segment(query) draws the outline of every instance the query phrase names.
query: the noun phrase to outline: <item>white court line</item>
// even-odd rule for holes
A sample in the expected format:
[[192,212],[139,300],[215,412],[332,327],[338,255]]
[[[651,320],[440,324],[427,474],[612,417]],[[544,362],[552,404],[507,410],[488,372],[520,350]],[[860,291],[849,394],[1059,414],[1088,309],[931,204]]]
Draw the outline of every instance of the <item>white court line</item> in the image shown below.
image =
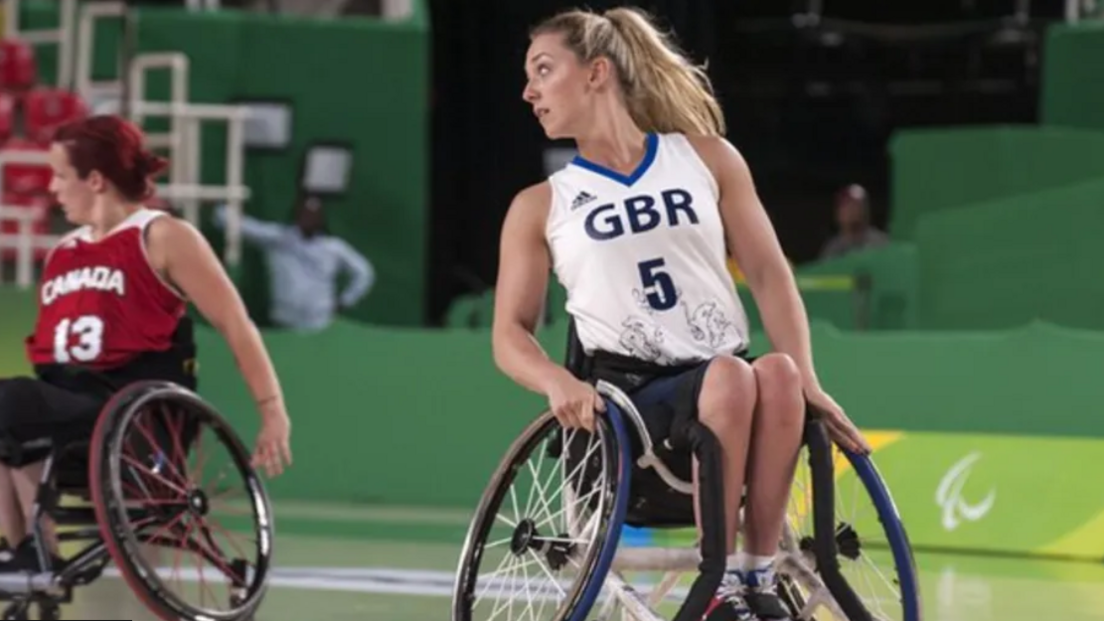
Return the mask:
[[[442,597],[452,597],[456,574],[446,571],[412,570],[384,568],[365,568],[296,567],[275,569],[270,572],[269,587],[313,590]],[[178,573],[181,580],[192,582],[198,581],[198,570],[181,568]],[[675,588],[668,597],[676,599],[685,598],[688,592],[685,588]],[[115,567],[108,567],[103,575],[117,578],[121,576]],[[204,576],[205,582],[218,583],[224,580],[214,579],[208,571]],[[639,585],[640,590],[647,591],[654,585]],[[542,587],[539,592],[552,592],[550,586],[547,591]],[[503,579],[498,579],[493,582],[496,586]],[[163,567],[158,573],[169,570]],[[536,587],[530,582],[530,588]],[[538,586],[547,587],[547,583]]]

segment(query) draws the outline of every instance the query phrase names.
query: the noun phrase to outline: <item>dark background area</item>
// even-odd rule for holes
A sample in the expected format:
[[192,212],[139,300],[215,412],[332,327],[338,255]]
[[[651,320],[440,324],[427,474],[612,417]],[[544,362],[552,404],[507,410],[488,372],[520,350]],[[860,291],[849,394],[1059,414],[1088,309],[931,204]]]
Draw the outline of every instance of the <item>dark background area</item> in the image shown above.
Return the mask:
[[[646,0],[634,3],[653,12],[697,62],[705,62],[726,113],[730,139],[748,160],[787,255],[798,264],[813,260],[832,231],[832,195],[846,183],[861,183],[871,192],[874,224],[885,227],[890,180],[889,140],[895,130],[908,127],[1022,123],[1036,122],[1042,26],[1062,16],[1062,3],[971,0],[788,2],[784,0]],[[493,287],[497,266],[498,234],[506,210],[515,192],[544,178],[543,152],[550,144],[520,98],[528,29],[543,18],[577,4],[563,1],[431,0],[433,80],[430,320],[437,322],[454,296]],[[586,5],[597,11],[626,3],[595,0]],[[821,3],[831,9],[819,14]]]

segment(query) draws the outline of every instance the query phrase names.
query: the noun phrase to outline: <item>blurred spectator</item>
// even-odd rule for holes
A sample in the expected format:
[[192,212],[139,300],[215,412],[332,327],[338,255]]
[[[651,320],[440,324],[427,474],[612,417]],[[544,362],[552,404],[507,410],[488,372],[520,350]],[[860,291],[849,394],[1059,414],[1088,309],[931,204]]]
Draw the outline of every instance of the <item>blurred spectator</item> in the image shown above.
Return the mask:
[[[270,318],[279,327],[310,331],[323,329],[331,323],[337,311],[353,306],[368,293],[374,283],[375,274],[370,262],[346,242],[328,234],[322,200],[315,196],[307,196],[297,204],[294,225],[263,222],[248,216],[243,217],[242,234],[244,240],[258,245],[266,250],[271,278],[270,285],[272,302]],[[349,283],[341,293],[337,292],[337,278],[344,269],[349,275]],[[224,228],[226,220],[226,206],[215,211],[215,225]]]
[[821,259],[840,257],[854,251],[883,246],[889,242],[888,236],[870,224],[869,204],[866,190],[861,185],[851,184],[836,194],[835,214],[838,232],[834,237],[830,239],[821,252]]

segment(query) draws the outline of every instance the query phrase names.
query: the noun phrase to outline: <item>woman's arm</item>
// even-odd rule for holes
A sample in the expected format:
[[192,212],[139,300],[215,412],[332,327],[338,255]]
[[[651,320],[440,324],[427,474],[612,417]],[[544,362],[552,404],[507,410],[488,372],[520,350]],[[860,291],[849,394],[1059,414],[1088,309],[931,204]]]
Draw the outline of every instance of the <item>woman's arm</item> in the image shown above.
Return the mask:
[[543,231],[551,200],[551,190],[546,182],[528,188],[517,195],[507,213],[501,233],[499,266],[495,289],[492,342],[495,361],[501,371],[526,388],[547,395],[552,384],[569,372],[551,360],[534,336],[543,311],[550,267],[550,258]]
[[804,387],[808,390],[820,390],[820,385],[814,366],[807,314],[791,268],[781,248],[773,226],[757,194],[752,176],[746,162],[736,149],[723,138],[693,137],[692,141],[703,160],[713,173],[720,191],[720,208],[729,247],[736,262],[739,266],[759,308],[765,330],[774,350],[789,355],[800,369]]
[[492,333],[493,354],[497,366],[517,383],[548,398],[550,409],[564,427],[573,428],[578,426],[594,431],[594,411],[604,411],[604,402],[593,387],[577,379],[563,366],[551,360],[534,336],[543,311],[551,261],[543,230],[551,204],[551,189],[546,182],[526,189],[517,195],[508,212],[502,229],[500,245],[499,270],[495,288],[495,306]]
[[279,381],[258,329],[250,318],[236,289],[205,238],[187,222],[170,217],[160,217],[149,224],[147,250],[152,265],[193,302],[201,313],[223,337],[232,351],[244,379],[255,401],[262,423],[253,457],[253,466],[264,466],[269,476],[277,476],[292,460],[289,440],[290,425]]
[[200,312],[223,337],[234,354],[245,381],[258,404],[282,399],[281,387],[258,330],[249,316],[239,294],[206,240],[196,229],[184,221],[163,216],[150,224],[148,245],[151,259],[164,275],[192,301]]

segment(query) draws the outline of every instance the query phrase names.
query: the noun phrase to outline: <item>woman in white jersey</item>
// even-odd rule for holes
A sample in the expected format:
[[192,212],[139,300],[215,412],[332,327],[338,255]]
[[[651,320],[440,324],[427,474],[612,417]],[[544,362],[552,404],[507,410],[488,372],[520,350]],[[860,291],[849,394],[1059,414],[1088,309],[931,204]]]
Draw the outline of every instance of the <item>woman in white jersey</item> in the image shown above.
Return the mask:
[[[574,10],[559,14],[535,27],[525,62],[527,82],[523,95],[550,139],[574,139],[580,156],[547,180],[517,194],[502,229],[493,336],[494,356],[499,368],[521,385],[545,395],[561,424],[593,429],[594,412],[605,407],[595,388],[549,358],[534,338],[551,270],[567,288],[568,304],[585,354],[598,366],[613,370],[646,418],[658,446],[669,431],[672,408],[689,406],[718,439],[723,451],[728,568],[708,619],[784,619],[786,614],[774,592],[773,559],[777,550],[800,442],[806,404],[821,411],[835,440],[851,450],[866,452],[870,448],[838,404],[822,389],[814,369],[806,314],[791,272],[742,156],[724,139],[724,120],[704,72],[691,64],[641,12],[623,7],[600,14]],[[726,266],[727,252],[739,263],[761,312],[773,352],[748,362],[747,322]],[[746,537],[736,553],[741,485],[747,482]]]

